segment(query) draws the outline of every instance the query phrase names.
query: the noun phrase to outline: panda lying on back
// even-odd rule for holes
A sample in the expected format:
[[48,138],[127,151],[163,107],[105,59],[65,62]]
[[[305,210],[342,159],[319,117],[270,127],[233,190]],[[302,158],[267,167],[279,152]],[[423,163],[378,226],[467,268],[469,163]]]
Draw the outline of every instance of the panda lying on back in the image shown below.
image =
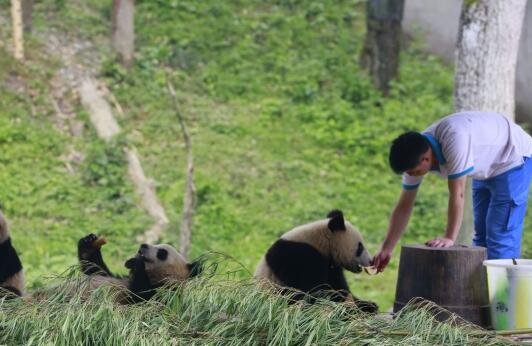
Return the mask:
[[101,252],[101,238],[92,233],[78,240],[78,257],[80,261],[82,272],[90,278],[90,290],[95,289],[103,284],[110,284],[118,290],[117,301],[121,303],[134,303],[151,298],[155,293],[155,289],[170,284],[184,281],[198,274],[201,269],[200,262],[187,263],[184,257],[173,247],[165,244],[157,245],[142,244],[135,256],[125,261],[125,267],[129,269],[129,276],[121,277],[113,275],[103,260]]
[[373,313],[379,309],[375,303],[361,300],[351,295],[344,275],[343,268],[355,273],[361,272],[363,266],[369,266],[371,259],[363,244],[361,235],[350,223],[344,221],[343,213],[337,209],[328,214],[327,219],[314,222],[297,227],[281,236],[269,249],[258,265],[254,275],[257,280],[272,282],[280,286],[291,288],[304,293],[292,295],[293,299],[299,300],[305,298],[306,294],[313,301],[312,297],[325,296],[334,301],[348,301],[352,299],[357,306],[363,311]]
[[[103,243],[95,234],[89,234],[78,241],[78,255],[83,273],[86,277],[88,285],[82,286],[89,291],[83,291],[82,296],[103,285],[109,285],[116,294],[116,300],[121,303],[132,303],[151,298],[155,293],[155,289],[164,285],[183,281],[199,273],[201,267],[199,263],[187,263],[184,258],[171,245],[152,245],[142,244],[136,255],[126,261],[125,265],[129,270],[129,275],[125,277],[118,277],[112,274],[103,260],[100,247]],[[0,212],[0,289],[1,287],[0,298],[4,296],[24,296],[24,280],[21,262],[15,250],[12,245],[6,222],[2,214]],[[83,289],[81,286],[66,282],[66,289]]]

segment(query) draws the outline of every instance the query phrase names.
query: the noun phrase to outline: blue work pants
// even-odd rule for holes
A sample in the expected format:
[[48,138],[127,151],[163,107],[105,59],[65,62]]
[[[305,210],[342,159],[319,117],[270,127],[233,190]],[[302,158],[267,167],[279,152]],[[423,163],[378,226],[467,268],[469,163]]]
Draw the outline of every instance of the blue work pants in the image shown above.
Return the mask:
[[492,178],[484,180],[473,180],[472,187],[475,235],[473,241],[474,245],[487,247],[488,259],[502,259],[519,258],[524,218],[526,213],[529,190],[532,176],[532,159],[524,157],[524,164]]

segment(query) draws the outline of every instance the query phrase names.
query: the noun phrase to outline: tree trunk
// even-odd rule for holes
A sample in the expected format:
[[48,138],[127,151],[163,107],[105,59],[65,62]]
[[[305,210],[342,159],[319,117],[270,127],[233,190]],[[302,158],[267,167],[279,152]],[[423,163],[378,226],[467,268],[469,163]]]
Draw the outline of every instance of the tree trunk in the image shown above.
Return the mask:
[[131,67],[133,63],[134,45],[134,16],[135,0],[114,0],[112,22],[112,45],[117,54],[120,61],[127,68]]
[[466,245],[471,245],[473,237],[474,231],[473,207],[472,204],[472,180],[468,176],[466,184],[465,199],[462,224],[456,241],[457,244]]
[[[502,1],[486,0],[465,0],[462,7],[457,44],[455,70],[455,86],[454,99],[456,111],[474,110],[481,111],[495,111],[501,113],[514,120],[515,96],[515,75],[520,34],[523,22],[526,0],[506,0]],[[460,231],[458,243],[471,244],[473,234],[472,203],[469,192],[464,213],[464,220]],[[472,189],[469,181],[467,189]]]
[[22,0],[22,6],[23,26],[24,32],[29,33],[31,33],[32,29],[32,20],[33,4],[33,0]]
[[11,9],[13,30],[14,52],[14,57],[19,60],[24,60],[23,35],[22,12],[21,4],[21,0],[11,0]]
[[[193,173],[194,170],[192,153],[190,145],[190,140],[188,140],[187,151],[187,170],[186,189],[183,202],[183,217],[181,225],[180,238],[180,253],[188,260],[191,244],[191,239],[193,219],[194,212],[196,201],[196,190],[194,182]],[[183,129],[183,124],[181,121]],[[186,137],[188,137],[187,133]]]
[[524,15],[526,0],[507,0],[503,1],[481,0],[466,0],[463,4],[458,35],[455,71],[455,107],[456,111],[467,110],[479,110],[500,112],[513,120],[515,103],[515,74],[519,41]]
[[404,0],[369,0],[366,5],[366,21],[367,31],[363,50],[360,59],[360,63],[363,68],[368,69],[374,85],[386,95],[388,94],[390,81],[398,76],[401,30],[401,23],[403,16]]
[[187,260],[189,255],[191,244],[192,227],[193,221],[194,211],[196,204],[196,191],[193,174],[194,170],[192,146],[192,142],[188,130],[186,126],[184,117],[180,110],[176,93],[169,79],[167,82],[167,87],[172,98],[176,114],[182,131],[187,157],[187,172],[185,192],[183,202],[183,218],[181,223],[180,236],[180,252]]

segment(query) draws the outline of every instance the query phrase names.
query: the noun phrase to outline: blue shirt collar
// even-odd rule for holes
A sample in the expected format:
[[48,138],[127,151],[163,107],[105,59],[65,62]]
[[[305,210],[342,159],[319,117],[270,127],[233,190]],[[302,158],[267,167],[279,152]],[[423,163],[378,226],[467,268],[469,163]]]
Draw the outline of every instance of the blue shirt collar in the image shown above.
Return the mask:
[[432,150],[436,156],[436,158],[438,161],[440,165],[447,163],[443,155],[440,143],[432,135],[427,133],[423,133],[422,135],[428,140]]

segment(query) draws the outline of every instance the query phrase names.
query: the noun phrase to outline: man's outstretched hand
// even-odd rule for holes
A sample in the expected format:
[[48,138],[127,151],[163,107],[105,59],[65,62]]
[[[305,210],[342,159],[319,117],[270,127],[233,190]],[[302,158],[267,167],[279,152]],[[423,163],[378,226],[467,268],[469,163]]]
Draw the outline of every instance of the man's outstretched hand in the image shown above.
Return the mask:
[[430,247],[449,247],[454,245],[454,241],[452,239],[444,237],[437,237],[437,238],[430,240],[429,240],[424,244]]
[[[378,273],[383,272],[389,263],[391,258],[392,251],[385,249],[381,249],[373,258],[371,264],[373,266],[376,268]],[[427,241],[425,244],[430,247],[436,247],[440,248],[453,246],[454,242],[452,239],[444,237],[438,237]]]
[[391,258],[391,251],[386,250],[382,249],[375,255],[371,263],[377,270],[378,273],[383,271],[384,269],[388,264]]

